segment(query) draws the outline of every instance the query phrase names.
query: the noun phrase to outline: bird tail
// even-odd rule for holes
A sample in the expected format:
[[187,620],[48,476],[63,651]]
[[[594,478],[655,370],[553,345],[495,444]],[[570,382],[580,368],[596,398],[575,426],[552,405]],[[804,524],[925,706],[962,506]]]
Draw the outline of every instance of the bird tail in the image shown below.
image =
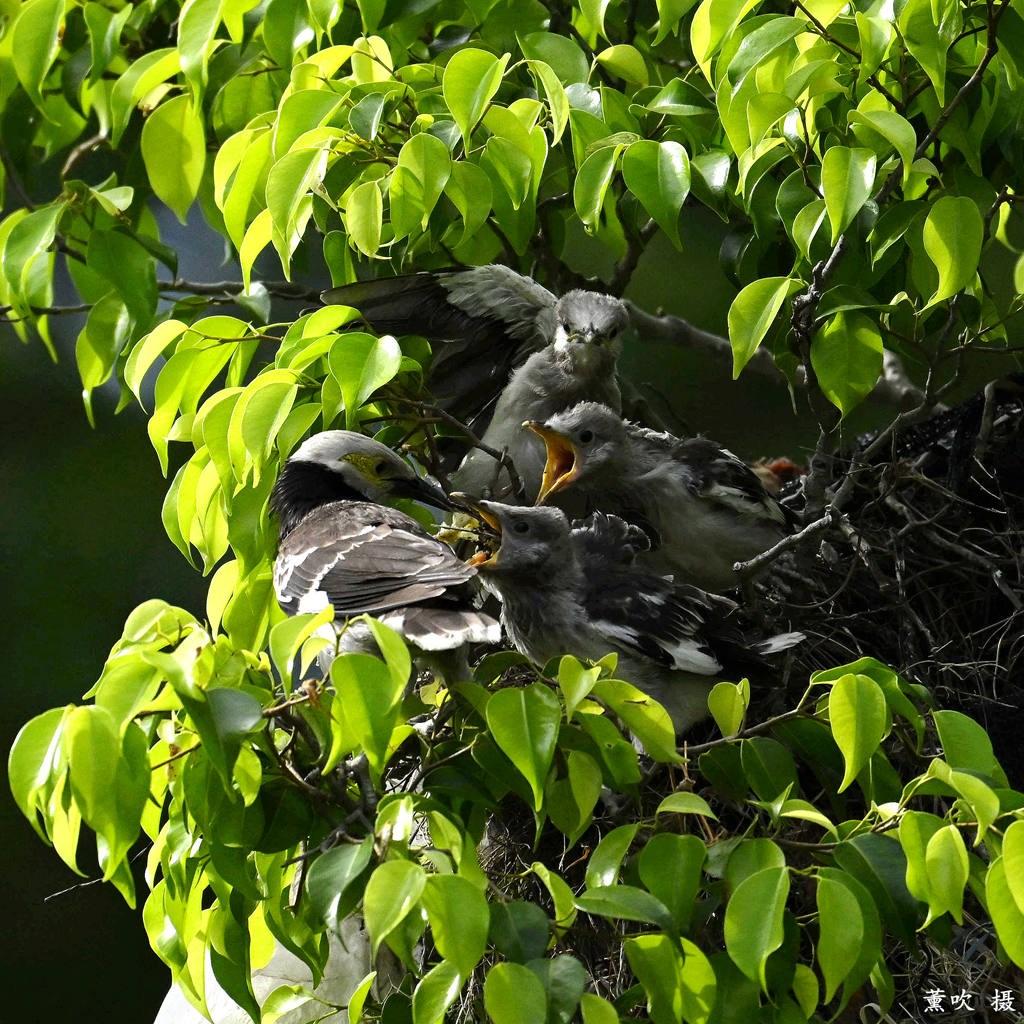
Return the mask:
[[501,635],[500,625],[491,616],[471,610],[454,610],[423,607],[410,607],[403,610],[402,632],[409,642],[425,651],[450,650],[468,643],[498,643]]
[[791,632],[781,633],[757,642],[753,645],[753,649],[759,654],[765,656],[773,655],[789,649],[806,640],[806,635],[798,631]]

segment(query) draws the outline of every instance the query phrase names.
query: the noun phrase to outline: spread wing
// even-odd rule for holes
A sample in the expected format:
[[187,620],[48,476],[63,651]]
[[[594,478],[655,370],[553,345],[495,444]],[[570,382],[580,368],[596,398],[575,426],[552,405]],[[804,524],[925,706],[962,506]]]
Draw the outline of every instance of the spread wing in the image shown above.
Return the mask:
[[709,674],[721,666],[702,635],[707,618],[720,615],[722,606],[734,607],[730,601],[647,571],[633,564],[635,556],[649,547],[650,541],[640,528],[617,517],[598,512],[573,524],[573,543],[586,575],[585,605],[592,624],[617,644],[666,666]]
[[441,597],[447,590],[469,580],[477,570],[464,564],[447,545],[430,536],[412,519],[390,509],[368,503],[338,502],[322,506],[304,518],[283,542],[274,565],[273,582],[280,606],[290,614],[319,610],[331,602],[338,618],[364,613],[374,613]]
[[358,309],[373,329],[382,333],[413,334],[448,343],[435,353],[430,378],[431,390],[448,410],[465,421],[477,416],[494,402],[514,368],[523,363],[530,353],[546,346],[553,333],[555,296],[533,280],[499,264],[478,267],[430,271],[351,284],[325,291],[321,297],[324,302],[346,304]]

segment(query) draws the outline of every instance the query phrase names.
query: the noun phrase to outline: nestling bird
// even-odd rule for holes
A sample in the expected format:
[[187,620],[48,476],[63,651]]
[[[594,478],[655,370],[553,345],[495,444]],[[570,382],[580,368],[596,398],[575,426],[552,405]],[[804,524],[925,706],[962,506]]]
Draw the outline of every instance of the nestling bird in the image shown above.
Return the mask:
[[512,644],[539,666],[564,653],[596,661],[613,650],[619,657],[617,673],[664,705],[679,733],[708,715],[707,697],[714,684],[735,670],[747,675],[751,666],[763,666],[763,656],[781,651],[804,639],[801,633],[788,633],[752,643],[737,620],[735,602],[658,575],[637,565],[634,558],[647,546],[644,532],[618,517],[599,512],[571,524],[562,510],[544,506],[529,508],[479,500],[478,509],[500,534],[500,548],[488,558],[485,552],[473,558],[485,587],[493,591],[502,602],[501,621]]
[[[328,290],[322,294],[323,301],[355,306],[375,330],[420,334],[432,339],[451,341],[435,355],[429,384],[442,405],[459,418],[470,421],[491,449],[507,450],[531,501],[540,486],[544,460],[543,447],[523,426],[524,419],[542,420],[583,400],[598,401],[619,410],[622,400],[615,374],[621,334],[629,324],[628,309],[619,299],[600,293],[576,289],[559,298],[529,278],[498,264],[457,270],[428,271],[402,277],[364,282]],[[506,492],[510,481],[489,454],[474,448],[451,477],[458,489],[476,494]]]
[[[379,503],[395,497],[410,497],[438,507],[449,507],[449,499],[440,488],[416,474],[412,467],[384,444],[349,430],[330,430],[309,437],[287,461],[271,494],[271,510],[279,519],[279,548],[272,575],[279,605],[289,614],[318,611],[332,603],[336,628],[340,631],[349,617],[367,613],[378,617],[423,651],[446,651],[474,642],[498,642],[500,625],[491,617],[474,610],[468,582],[477,571],[460,560],[450,547],[432,536],[410,516]],[[342,634],[341,650],[367,649],[368,630],[351,627]]]
[[645,565],[712,592],[737,586],[733,565],[766,550],[791,531],[786,514],[754,472],[728,450],[701,436],[682,439],[625,421],[611,407],[587,401],[528,426],[545,441],[547,459],[538,501],[557,506],[578,517],[596,508],[639,524],[652,535],[652,550],[642,557]]

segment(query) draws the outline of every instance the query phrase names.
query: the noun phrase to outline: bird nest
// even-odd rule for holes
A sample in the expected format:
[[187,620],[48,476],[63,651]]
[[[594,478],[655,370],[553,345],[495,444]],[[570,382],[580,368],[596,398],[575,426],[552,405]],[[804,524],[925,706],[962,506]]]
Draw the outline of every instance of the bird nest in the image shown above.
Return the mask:
[[[885,457],[864,463],[860,456],[872,439],[836,459],[835,480],[855,471],[856,485],[837,523],[781,556],[757,581],[747,610],[766,630],[801,630],[808,638],[787,654],[784,686],[753,685],[752,720],[762,721],[792,708],[812,672],[872,656],[929,690],[937,707],[957,709],[984,726],[1013,787],[1024,788],[1024,754],[1019,741],[1024,665],[1024,402],[1017,395],[997,403],[981,396],[894,437]],[[555,868],[576,892],[583,888],[588,858],[604,835],[625,821],[650,820],[659,801],[670,791],[704,786],[697,769],[649,764],[633,804],[599,803],[593,823],[575,845],[550,828],[536,836],[532,816],[505,804],[489,826],[481,865],[509,896],[555,908],[529,863],[539,860]],[[963,927],[954,925],[943,946],[921,934],[919,955],[889,940],[885,957],[895,983],[895,999],[888,1015],[855,1000],[844,1019],[897,1022],[925,1020],[928,991],[973,991],[975,1009],[998,990],[1021,990],[1021,972],[998,961],[995,933],[981,906],[968,894]],[[606,920],[581,914],[571,930],[571,943],[552,952],[570,952],[583,964],[599,995],[622,1001],[636,981],[623,954],[623,931]],[[744,834],[751,821],[746,809],[726,803],[720,810],[715,840]],[[706,936],[722,927],[716,906],[701,911]],[[460,1004],[459,1020],[472,1020],[476,978]],[[686,735],[691,745],[719,735],[707,722]],[[938,752],[935,737],[928,737],[925,754]],[[1005,1013],[999,1020],[1024,1021],[1019,1013]]]
[[[841,522],[816,542],[776,563],[762,587],[763,614],[785,621],[809,637],[794,653],[793,687],[802,686],[809,672],[871,655],[930,690],[938,706],[958,710],[978,720],[992,739],[997,756],[1017,786],[1024,784],[1024,758],[1019,741],[1024,677],[1024,403],[1017,395],[988,405],[982,394],[895,438],[885,458],[857,468],[856,487]],[[839,460],[841,473],[857,460],[856,450]]]

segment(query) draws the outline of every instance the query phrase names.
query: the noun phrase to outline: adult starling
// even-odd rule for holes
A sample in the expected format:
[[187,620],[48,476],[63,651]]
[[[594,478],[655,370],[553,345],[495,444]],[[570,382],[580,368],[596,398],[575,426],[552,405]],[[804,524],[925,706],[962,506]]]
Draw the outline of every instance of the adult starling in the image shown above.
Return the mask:
[[625,421],[611,407],[587,401],[528,426],[546,442],[547,458],[538,501],[562,507],[576,517],[597,508],[640,524],[653,538],[652,550],[642,557],[647,566],[712,592],[737,586],[733,565],[766,550],[790,531],[786,513],[768,492],[759,477],[730,451],[703,437],[679,438]]
[[[423,651],[447,651],[471,642],[495,642],[501,637],[498,622],[472,608],[472,591],[467,584],[477,571],[460,560],[449,546],[432,536],[410,516],[379,502],[398,497],[413,498],[438,507],[449,507],[449,499],[440,488],[416,474],[410,465],[380,442],[351,431],[330,430],[312,436],[289,458],[273,488],[270,508],[279,520],[279,548],[272,575],[279,605],[289,614],[318,611],[332,603],[339,632],[349,617],[367,613],[378,617]],[[352,628],[342,632],[340,650],[367,649],[368,630]]]
[[804,639],[798,632],[751,642],[737,620],[735,602],[645,570],[634,561],[645,546],[644,532],[616,516],[599,512],[571,524],[562,510],[544,506],[528,508],[481,500],[477,506],[500,535],[500,547],[493,555],[474,558],[483,582],[502,602],[501,622],[515,647],[540,666],[564,653],[596,661],[612,651],[618,654],[617,673],[664,705],[679,733],[708,715],[707,696],[716,682],[737,669],[745,675],[764,658]]
[[[430,389],[444,408],[472,425],[491,449],[507,450],[531,501],[540,485],[544,459],[543,447],[522,425],[525,419],[542,420],[583,400],[600,401],[618,410],[622,403],[615,374],[621,334],[629,324],[628,308],[613,296],[577,289],[559,298],[529,278],[499,264],[472,268],[431,271],[343,286],[323,292],[323,301],[354,306],[375,330],[415,334],[448,342],[435,356],[429,380]],[[473,448],[453,475],[453,484],[472,494],[503,493],[511,482],[489,454]]]

